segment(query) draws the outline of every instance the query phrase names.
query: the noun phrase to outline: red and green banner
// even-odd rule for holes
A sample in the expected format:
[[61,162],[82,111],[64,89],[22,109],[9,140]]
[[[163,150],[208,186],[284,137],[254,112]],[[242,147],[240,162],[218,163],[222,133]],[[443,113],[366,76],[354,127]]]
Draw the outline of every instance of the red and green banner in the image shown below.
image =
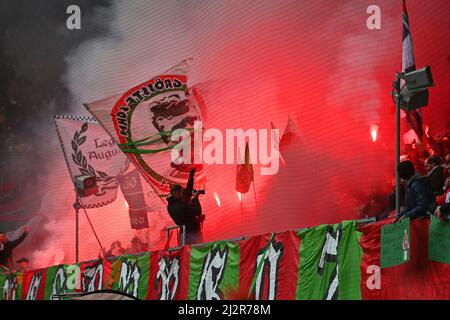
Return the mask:
[[293,232],[285,232],[273,236],[269,234],[261,236],[252,237],[240,243],[239,279],[240,298],[256,300],[290,300],[295,299],[298,272],[300,238]]
[[148,287],[146,299],[153,300],[187,300],[189,285],[190,259],[190,255],[191,247],[186,246],[179,250],[169,252],[164,250],[152,252],[150,260],[150,269]]
[[189,266],[190,270],[188,300],[221,300],[225,299],[227,294],[238,290],[239,280],[239,253],[240,245],[238,244],[224,241],[212,243],[201,247],[194,247],[191,249],[190,262]]
[[[193,247],[189,246],[170,251],[164,250],[138,255],[131,255],[92,261],[71,265],[61,265],[24,273],[0,274],[1,300],[49,300],[68,299],[64,294],[76,292],[90,292],[102,290],[115,290],[140,299],[155,300],[220,300],[225,299],[258,300],[323,300],[384,299],[450,299],[450,265],[445,262],[445,254],[439,251],[447,246],[438,246],[438,237],[448,238],[449,226],[423,219],[417,219],[396,225],[389,220],[369,224],[358,228],[356,221],[345,221],[338,224],[324,225],[303,230],[256,236],[240,241],[221,241]],[[383,228],[400,228],[404,238],[405,223],[408,223],[409,261],[381,269],[380,264]],[[432,254],[444,262],[432,261],[427,247],[433,244],[437,245]]]

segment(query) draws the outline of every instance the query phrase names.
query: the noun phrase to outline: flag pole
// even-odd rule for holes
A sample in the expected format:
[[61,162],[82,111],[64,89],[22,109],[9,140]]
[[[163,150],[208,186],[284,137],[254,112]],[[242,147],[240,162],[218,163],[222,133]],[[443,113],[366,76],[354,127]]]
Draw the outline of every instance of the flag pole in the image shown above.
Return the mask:
[[242,204],[243,199],[243,195],[241,194],[240,200],[240,204],[241,218],[241,226],[243,222],[243,202]]
[[255,207],[256,211],[258,210],[257,199],[256,195],[255,182],[253,178],[253,184],[252,182],[253,186],[254,196],[255,203]]
[[76,199],[73,205],[73,206],[75,210],[75,263],[78,263],[79,261],[79,214],[80,204],[78,201],[78,197],[76,197]]

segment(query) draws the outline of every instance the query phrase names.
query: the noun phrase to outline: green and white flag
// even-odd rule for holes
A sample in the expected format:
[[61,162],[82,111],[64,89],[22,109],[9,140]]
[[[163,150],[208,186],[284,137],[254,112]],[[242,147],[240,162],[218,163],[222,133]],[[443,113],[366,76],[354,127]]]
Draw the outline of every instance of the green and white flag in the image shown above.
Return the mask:
[[302,300],[357,300],[361,299],[360,285],[360,267],[362,251],[359,245],[359,241],[360,233],[356,230],[357,226],[356,221],[345,221],[339,224],[329,225],[324,225],[301,231],[297,234],[301,238],[300,253],[299,274],[296,298]]
[[399,222],[388,224],[382,227],[381,232],[381,242],[380,265],[381,268],[393,267],[408,262],[410,259],[410,219],[407,218]]

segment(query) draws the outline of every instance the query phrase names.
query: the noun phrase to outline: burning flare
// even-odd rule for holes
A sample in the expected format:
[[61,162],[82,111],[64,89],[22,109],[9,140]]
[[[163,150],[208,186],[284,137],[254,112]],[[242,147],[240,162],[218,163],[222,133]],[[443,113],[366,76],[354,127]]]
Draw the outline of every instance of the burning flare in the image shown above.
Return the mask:
[[370,132],[372,137],[372,141],[375,142],[376,142],[378,133],[378,130],[379,126],[377,125],[372,125],[370,128]]
[[221,203],[219,197],[217,193],[214,193],[214,195],[216,202],[219,208],[221,205]]
[[242,201],[242,194],[239,192],[237,192],[237,194],[239,201]]

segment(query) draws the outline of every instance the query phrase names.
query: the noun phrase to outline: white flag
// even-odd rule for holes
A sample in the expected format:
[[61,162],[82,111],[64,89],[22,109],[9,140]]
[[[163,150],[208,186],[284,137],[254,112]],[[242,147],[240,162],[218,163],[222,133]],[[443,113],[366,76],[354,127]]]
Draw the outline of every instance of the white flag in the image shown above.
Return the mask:
[[[188,88],[188,84],[189,60],[186,60],[163,73],[126,91],[124,94],[85,104],[87,109],[110,134],[160,198],[169,193],[170,185],[175,184],[185,184],[188,180],[190,170],[196,167],[195,188],[202,188],[206,180],[206,173],[202,164],[178,164],[173,162],[171,158],[171,150],[179,144],[171,141],[172,132],[177,129],[193,129],[195,121],[202,121],[204,107],[203,100],[197,88]],[[192,144],[195,139],[191,139]]]
[[116,199],[118,186],[117,177],[123,173],[127,169],[129,162],[112,139],[107,133],[93,118],[88,117],[54,116],[55,124],[62,148],[72,180],[73,182],[78,177],[83,176],[96,177],[97,185],[97,192],[80,199],[85,208],[97,208],[110,204]]

